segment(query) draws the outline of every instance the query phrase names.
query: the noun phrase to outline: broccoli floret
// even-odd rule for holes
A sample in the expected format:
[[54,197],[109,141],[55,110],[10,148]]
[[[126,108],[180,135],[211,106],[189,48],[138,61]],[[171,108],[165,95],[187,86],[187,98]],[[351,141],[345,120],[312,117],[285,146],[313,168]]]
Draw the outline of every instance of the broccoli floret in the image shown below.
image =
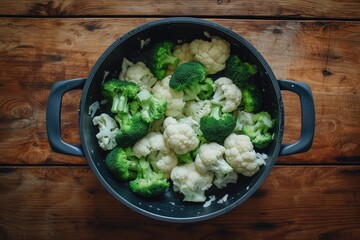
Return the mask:
[[213,95],[214,93],[214,89],[213,85],[214,81],[209,77],[208,77],[204,80],[199,82],[199,91],[197,94],[198,98],[201,100],[206,100],[210,99]]
[[170,80],[169,82],[169,86],[173,89],[179,91],[198,86],[199,82],[203,81],[206,77],[206,73],[205,68],[201,63],[194,61],[190,61],[192,62],[187,62],[182,64],[177,67],[172,75]]
[[116,147],[114,149],[109,152],[106,156],[105,160],[105,164],[108,170],[117,178],[124,181],[133,180],[136,178],[139,167],[139,163],[138,159],[134,156],[130,147],[126,148]]
[[140,159],[139,162],[139,166],[140,166],[136,179],[129,182],[129,186],[132,191],[139,196],[148,198],[153,197],[160,195],[166,191],[169,187],[169,182],[159,174],[153,171],[149,162],[144,159]]
[[153,75],[159,80],[162,80],[166,75],[166,70],[169,64],[176,66],[177,66],[179,62],[178,58],[174,56],[172,52],[174,45],[172,42],[168,41],[164,41],[156,44],[152,47],[149,53],[148,66]]
[[144,121],[148,123],[152,123],[156,120],[160,119],[164,116],[166,109],[167,105],[167,101],[163,99],[158,98],[153,95],[147,90],[143,90],[138,93],[138,97],[141,108],[141,116]]
[[244,125],[242,131],[243,131],[245,135],[249,136],[250,139],[254,146],[258,148],[263,148],[267,146],[273,140],[273,136],[267,131],[274,126],[274,122],[268,112],[263,111],[258,113],[253,116],[253,119],[254,125]]
[[139,90],[138,86],[134,83],[133,82],[125,81],[117,79],[113,79],[104,83],[101,88],[101,91],[104,96],[112,100],[112,104],[111,111],[114,113],[128,113],[129,109],[129,104],[128,102],[129,98],[134,98],[138,92]]
[[225,77],[229,78],[240,88],[245,84],[250,77],[257,73],[257,69],[255,65],[249,64],[251,63],[241,61],[240,57],[237,55],[231,55],[228,60],[224,72]]
[[115,137],[118,146],[123,147],[128,147],[133,145],[147,134],[149,128],[149,124],[142,119],[140,112],[137,113],[133,115],[133,116],[129,114],[119,114],[115,116],[115,118],[119,123],[121,127],[120,128]]
[[200,130],[202,131],[203,135],[207,141],[211,142],[215,142],[220,144],[224,144],[223,143],[226,137],[232,133],[236,125],[236,118],[229,113],[222,113],[220,105],[213,104],[212,109],[210,115],[201,117],[200,122]]
[[260,90],[255,84],[251,83],[247,83],[241,88],[242,96],[240,107],[246,112],[252,113],[260,111],[262,102],[262,95]]

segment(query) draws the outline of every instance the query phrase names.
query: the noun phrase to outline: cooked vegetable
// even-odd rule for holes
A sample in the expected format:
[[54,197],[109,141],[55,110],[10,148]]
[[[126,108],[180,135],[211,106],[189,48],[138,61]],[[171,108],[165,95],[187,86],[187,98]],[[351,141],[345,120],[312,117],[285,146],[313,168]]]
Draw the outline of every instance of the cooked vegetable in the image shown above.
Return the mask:
[[148,69],[144,62],[141,62],[133,63],[124,57],[123,61],[120,76],[119,74],[119,79],[123,79],[124,80],[133,82],[139,86],[140,90],[144,90],[145,89],[150,91],[151,87],[156,83],[157,79],[151,72],[149,68]]
[[192,127],[185,123],[179,123],[176,119],[171,117],[167,117],[164,121],[163,125],[164,127],[164,133],[163,133],[166,144],[177,154],[184,154],[193,150],[197,147],[199,143],[199,139],[197,137],[196,133]]
[[162,80],[166,75],[166,70],[169,65],[172,65],[177,66],[179,62],[179,59],[173,55],[172,51],[174,47],[173,43],[169,41],[162,41],[164,42],[159,42],[154,45],[151,49],[149,54],[148,65],[149,68],[153,74],[158,80]]
[[244,125],[242,131],[248,136],[249,136],[254,146],[258,148],[263,148],[267,146],[273,139],[273,135],[268,132],[269,129],[273,127],[274,122],[268,112],[263,111],[258,113],[253,116],[253,119],[254,125]]
[[119,114],[115,116],[115,118],[120,124],[120,129],[117,133],[115,138],[116,138],[117,145],[121,147],[128,147],[133,145],[147,134],[149,128],[149,124],[142,119],[140,112],[139,112],[134,115],[128,114]]
[[221,145],[214,142],[204,144],[199,148],[199,152],[196,156],[195,161],[195,166],[198,171],[202,173],[204,173],[208,171],[212,171],[216,174],[224,175],[232,171],[232,167],[228,164],[224,158],[225,148]]
[[255,113],[260,111],[262,102],[262,94],[259,88],[253,83],[250,82],[245,84],[244,85],[241,89],[242,95],[240,106],[245,112]]
[[129,111],[129,101],[128,103],[129,98],[134,98],[138,92],[139,91],[139,87],[134,83],[133,82],[125,81],[117,79],[113,79],[108,81],[107,81],[102,85],[101,90],[103,95],[111,100],[112,100],[112,104],[111,111],[114,113],[128,113]]
[[226,160],[233,168],[236,172],[248,177],[252,176],[259,171],[260,167],[261,166],[266,164],[264,160],[267,159],[262,155],[258,155],[253,148],[253,145],[249,137],[245,135],[238,135],[233,133],[227,137],[224,142],[224,147],[226,148],[225,153]]
[[214,83],[215,92],[212,101],[214,103],[222,106],[222,112],[231,112],[237,109],[241,102],[242,94],[240,89],[234,84],[233,83],[231,79],[224,77],[219,77]]
[[224,76],[231,79],[241,90],[244,84],[245,86],[248,82],[248,79],[252,76],[257,73],[257,69],[256,66],[251,64],[247,62],[241,61],[240,57],[237,55],[231,55],[228,60],[226,64],[226,67],[224,71]]
[[96,135],[97,140],[98,138],[98,143],[100,147],[104,150],[110,150],[117,146],[115,138],[119,129],[117,124],[115,120],[107,114],[106,113],[102,113],[102,114],[93,118],[93,125],[98,126],[99,130],[99,131]]
[[236,119],[236,126],[234,130],[235,133],[243,133],[242,130],[244,125],[253,125],[253,119],[254,113],[251,113],[240,110],[238,110],[233,113],[233,114]]
[[180,65],[176,68],[173,74],[170,79],[169,84],[170,87],[175,90],[181,90],[190,89],[190,91],[194,88],[198,86],[199,82],[205,79],[206,75],[205,69],[203,65],[200,63],[195,61],[191,61]]
[[132,191],[136,194],[142,197],[148,198],[158,196],[164,193],[169,187],[169,182],[161,175],[153,171],[151,167],[149,162],[141,158],[139,161],[139,168],[136,179],[129,182],[129,186]]
[[184,195],[183,201],[199,202],[203,202],[206,200],[205,191],[209,189],[212,185],[214,174],[213,172],[200,173],[200,172],[196,170],[195,163],[191,162],[186,164],[177,166],[172,170],[171,175],[171,179],[173,182],[173,187],[174,191],[178,191]]
[[142,157],[147,159],[156,173],[161,174],[165,178],[169,178],[171,170],[178,164],[178,160],[176,155],[166,144],[163,135],[160,133],[153,132],[149,132],[146,136],[134,144],[133,149],[134,155],[140,158]]
[[139,170],[139,162],[138,158],[134,156],[132,151],[130,147],[124,148],[119,147],[115,147],[114,149],[107,153],[105,160],[105,164],[108,170],[117,178],[123,181],[133,180],[136,178],[138,170]]
[[154,96],[167,101],[167,105],[165,113],[166,116],[173,117],[179,117],[182,113],[182,111],[185,105],[185,101],[183,99],[184,94],[183,91],[174,91],[176,90],[170,88],[169,83],[171,76],[170,74],[169,76],[165,77],[162,81],[158,81],[153,87],[152,89],[152,93]]
[[144,121],[148,123],[152,123],[156,120],[160,119],[164,116],[166,109],[167,105],[167,101],[163,99],[158,98],[153,95],[147,90],[141,90],[137,95],[137,96],[139,100],[139,104],[141,108],[141,116]]
[[194,56],[194,60],[202,63],[205,67],[207,74],[214,74],[221,71],[225,68],[227,59],[229,58],[230,52],[230,44],[225,40],[218,37],[214,37],[209,41],[198,39],[193,40],[190,44],[190,51]]
[[110,173],[122,181],[127,181],[130,189],[139,196],[148,198],[158,196],[166,192],[172,182],[173,190],[182,193],[184,201],[199,202],[206,202],[205,192],[213,185],[220,189],[237,182],[239,174],[250,177],[260,170],[261,166],[266,164],[267,155],[258,153],[253,149],[266,147],[274,138],[269,132],[275,123],[269,113],[262,109],[262,92],[250,78],[257,72],[256,66],[241,60],[239,55],[230,55],[230,44],[223,39],[209,36],[209,41],[196,39],[188,43],[182,43],[176,46],[171,41],[164,41],[154,44],[147,54],[146,64],[140,61],[133,63],[124,57],[119,79],[112,79],[102,84],[101,92],[110,102],[112,115],[103,114],[93,118],[93,124],[99,126],[98,141],[101,148],[108,152],[105,159],[105,164]]
[[226,137],[232,133],[236,125],[236,118],[229,113],[221,113],[221,106],[214,104],[212,107],[210,115],[201,117],[200,122],[200,130],[202,131],[203,135],[207,141],[211,142],[215,142],[220,144],[224,144],[223,143]]
[[173,54],[176,57],[180,60],[179,63],[179,65],[183,63],[184,63],[188,62],[193,61],[194,57],[190,50],[190,44],[188,43],[182,43],[184,44],[177,45],[174,47]]

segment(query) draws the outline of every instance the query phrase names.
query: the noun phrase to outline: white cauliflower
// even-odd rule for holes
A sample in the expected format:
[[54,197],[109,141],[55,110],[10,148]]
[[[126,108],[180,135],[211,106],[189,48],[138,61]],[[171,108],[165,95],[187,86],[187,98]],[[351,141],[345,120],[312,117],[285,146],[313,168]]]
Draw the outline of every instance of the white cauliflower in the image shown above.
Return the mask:
[[190,50],[190,44],[188,43],[182,43],[184,44],[176,45],[174,49],[173,54],[175,57],[179,58],[180,62],[179,61],[179,65],[183,63],[193,61],[194,57],[194,56]]
[[235,173],[235,170],[232,170],[232,171],[224,175],[215,175],[215,179],[214,179],[213,183],[217,188],[222,189],[226,187],[228,183],[236,183],[238,179],[238,175],[236,171]]
[[240,110],[237,110],[234,114],[234,115],[236,118],[236,126],[234,130],[234,132],[238,133],[242,132],[242,129],[244,125],[250,125],[250,126],[254,125],[253,119],[254,113],[251,113]]
[[187,117],[183,117],[178,120],[178,123],[183,123],[188,125],[196,132],[194,133],[199,133],[200,131],[200,125],[199,121],[195,121],[192,117],[193,116],[189,116]]
[[119,79],[129,81],[131,81],[137,84],[141,90],[145,90],[145,89],[150,91],[152,86],[156,83],[157,80],[151,72],[146,66],[144,62],[138,62],[135,64],[129,61],[128,59],[124,58],[123,61],[120,76],[119,74]]
[[233,83],[231,79],[224,77],[219,77],[214,83],[215,92],[211,101],[214,103],[222,106],[222,112],[231,112],[237,109],[241,102],[242,94],[240,89]]
[[163,133],[166,144],[172,149],[173,149],[176,154],[183,154],[187,153],[196,148],[199,144],[199,140],[197,137],[196,133],[192,127],[185,123],[179,123],[175,118],[171,117],[167,117],[164,121],[163,125],[164,127],[164,133]]
[[208,171],[213,171],[214,173],[225,174],[226,174],[233,170],[231,166],[228,164],[224,158],[225,150],[225,148],[221,145],[217,143],[213,142],[209,143],[206,143],[200,146],[198,154],[196,156],[195,160],[195,164],[196,168],[199,172],[204,173]]
[[197,39],[193,40],[190,44],[190,51],[194,56],[194,60],[201,62],[205,66],[207,74],[214,74],[224,69],[226,65],[226,62],[230,55],[230,44],[226,41],[222,39],[217,37],[213,37],[210,42],[205,40]]
[[215,173],[214,185],[221,189],[225,187],[229,183],[236,183],[238,176],[232,167],[228,164],[224,158],[225,150],[223,146],[213,142],[209,143],[205,143],[199,148],[199,152],[196,156],[195,161],[195,166],[197,170],[201,173],[205,173],[211,171]]
[[268,157],[257,153],[256,153],[249,137],[245,135],[239,135],[232,133],[225,139],[224,144],[225,149],[226,147],[225,154],[226,160],[233,168],[237,173],[241,173],[245,176],[249,177],[253,176],[256,172],[258,172],[261,166],[267,164],[264,160]]
[[93,118],[93,125],[97,125],[99,129],[99,133],[96,134],[96,138],[98,139],[98,143],[100,147],[104,150],[112,150],[117,144],[115,138],[116,135],[119,129],[116,121],[106,113],[102,113],[102,114]]
[[202,100],[204,101],[190,101],[186,102],[185,106],[183,111],[185,116],[191,116],[195,121],[200,122],[200,118],[203,116],[209,115],[211,112],[211,101],[207,100]]
[[183,92],[181,91],[175,91],[169,87],[169,83],[171,76],[171,75],[167,76],[163,80],[159,81],[153,86],[151,91],[154,96],[159,98],[164,99],[167,101],[167,108],[165,114],[166,116],[173,117],[177,117],[182,115],[182,109],[183,109],[185,105],[185,101],[183,99]]
[[173,182],[173,187],[174,191],[180,191],[184,196],[184,201],[199,202],[203,202],[206,200],[205,191],[209,189],[212,185],[212,182],[214,177],[214,173],[212,172],[201,173],[196,170],[195,163],[191,162],[186,164],[177,166],[172,169],[170,178]]
[[149,132],[145,137],[136,142],[133,148],[133,152],[135,156],[139,158],[144,157],[149,161],[155,172],[160,173],[166,178],[169,178],[171,170],[178,164],[178,160],[176,155],[165,143],[163,135],[161,133],[153,132]]

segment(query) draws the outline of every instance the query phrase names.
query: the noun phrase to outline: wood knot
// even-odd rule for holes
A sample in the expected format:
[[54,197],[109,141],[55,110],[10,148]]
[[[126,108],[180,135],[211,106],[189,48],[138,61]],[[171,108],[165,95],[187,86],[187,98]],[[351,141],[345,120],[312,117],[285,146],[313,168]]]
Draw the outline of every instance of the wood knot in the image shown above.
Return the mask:
[[325,69],[323,70],[322,71],[323,76],[327,77],[328,76],[332,75],[333,73]]

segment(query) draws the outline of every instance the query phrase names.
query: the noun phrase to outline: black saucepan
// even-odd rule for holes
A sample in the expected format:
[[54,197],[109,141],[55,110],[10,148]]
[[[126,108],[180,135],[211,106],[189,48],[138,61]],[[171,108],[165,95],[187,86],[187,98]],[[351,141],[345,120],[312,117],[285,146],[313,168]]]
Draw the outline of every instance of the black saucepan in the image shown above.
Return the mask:
[[[311,147],[313,139],[315,122],[314,102],[310,88],[307,84],[294,81],[277,80],[267,62],[253,46],[238,34],[227,28],[209,21],[192,18],[184,18],[180,17],[154,21],[138,27],[122,36],[110,46],[99,58],[87,78],[81,78],[56,82],[52,87],[48,101],[46,122],[49,143],[53,151],[76,156],[85,156],[93,172],[104,187],[118,200],[130,208],[146,216],[160,220],[171,222],[192,222],[206,220],[223,214],[237,207],[251,196],[260,186],[268,176],[278,156],[294,154],[307,151]],[[125,184],[118,181],[108,172],[104,164],[105,152],[99,147],[95,136],[98,130],[92,123],[92,119],[89,113],[89,106],[95,102],[103,99],[99,90],[104,78],[105,72],[108,72],[107,78],[118,77],[122,61],[124,57],[134,61],[141,60],[143,50],[139,41],[150,39],[150,45],[161,40],[185,41],[189,42],[195,38],[207,39],[207,35],[218,36],[228,41],[231,45],[231,52],[239,54],[243,59],[257,66],[258,70],[257,78],[262,80],[256,82],[263,91],[263,108],[268,111],[277,120],[273,129],[274,135],[274,140],[272,144],[262,151],[269,156],[265,165],[254,177],[240,177],[237,184],[231,184],[226,188],[221,190],[213,188],[207,191],[207,196],[215,195],[216,199],[220,199],[227,194],[227,201],[223,203],[212,202],[210,206],[204,208],[203,203],[195,203],[183,202],[180,194],[170,190],[163,196],[153,199],[143,199],[133,194]],[[73,145],[62,140],[61,136],[60,117],[61,103],[63,94],[73,89],[82,89],[78,123],[81,141],[81,145]],[[301,132],[300,139],[292,144],[282,144],[282,139],[284,127],[284,111],[281,90],[287,90],[295,93],[299,96],[301,108]]]

